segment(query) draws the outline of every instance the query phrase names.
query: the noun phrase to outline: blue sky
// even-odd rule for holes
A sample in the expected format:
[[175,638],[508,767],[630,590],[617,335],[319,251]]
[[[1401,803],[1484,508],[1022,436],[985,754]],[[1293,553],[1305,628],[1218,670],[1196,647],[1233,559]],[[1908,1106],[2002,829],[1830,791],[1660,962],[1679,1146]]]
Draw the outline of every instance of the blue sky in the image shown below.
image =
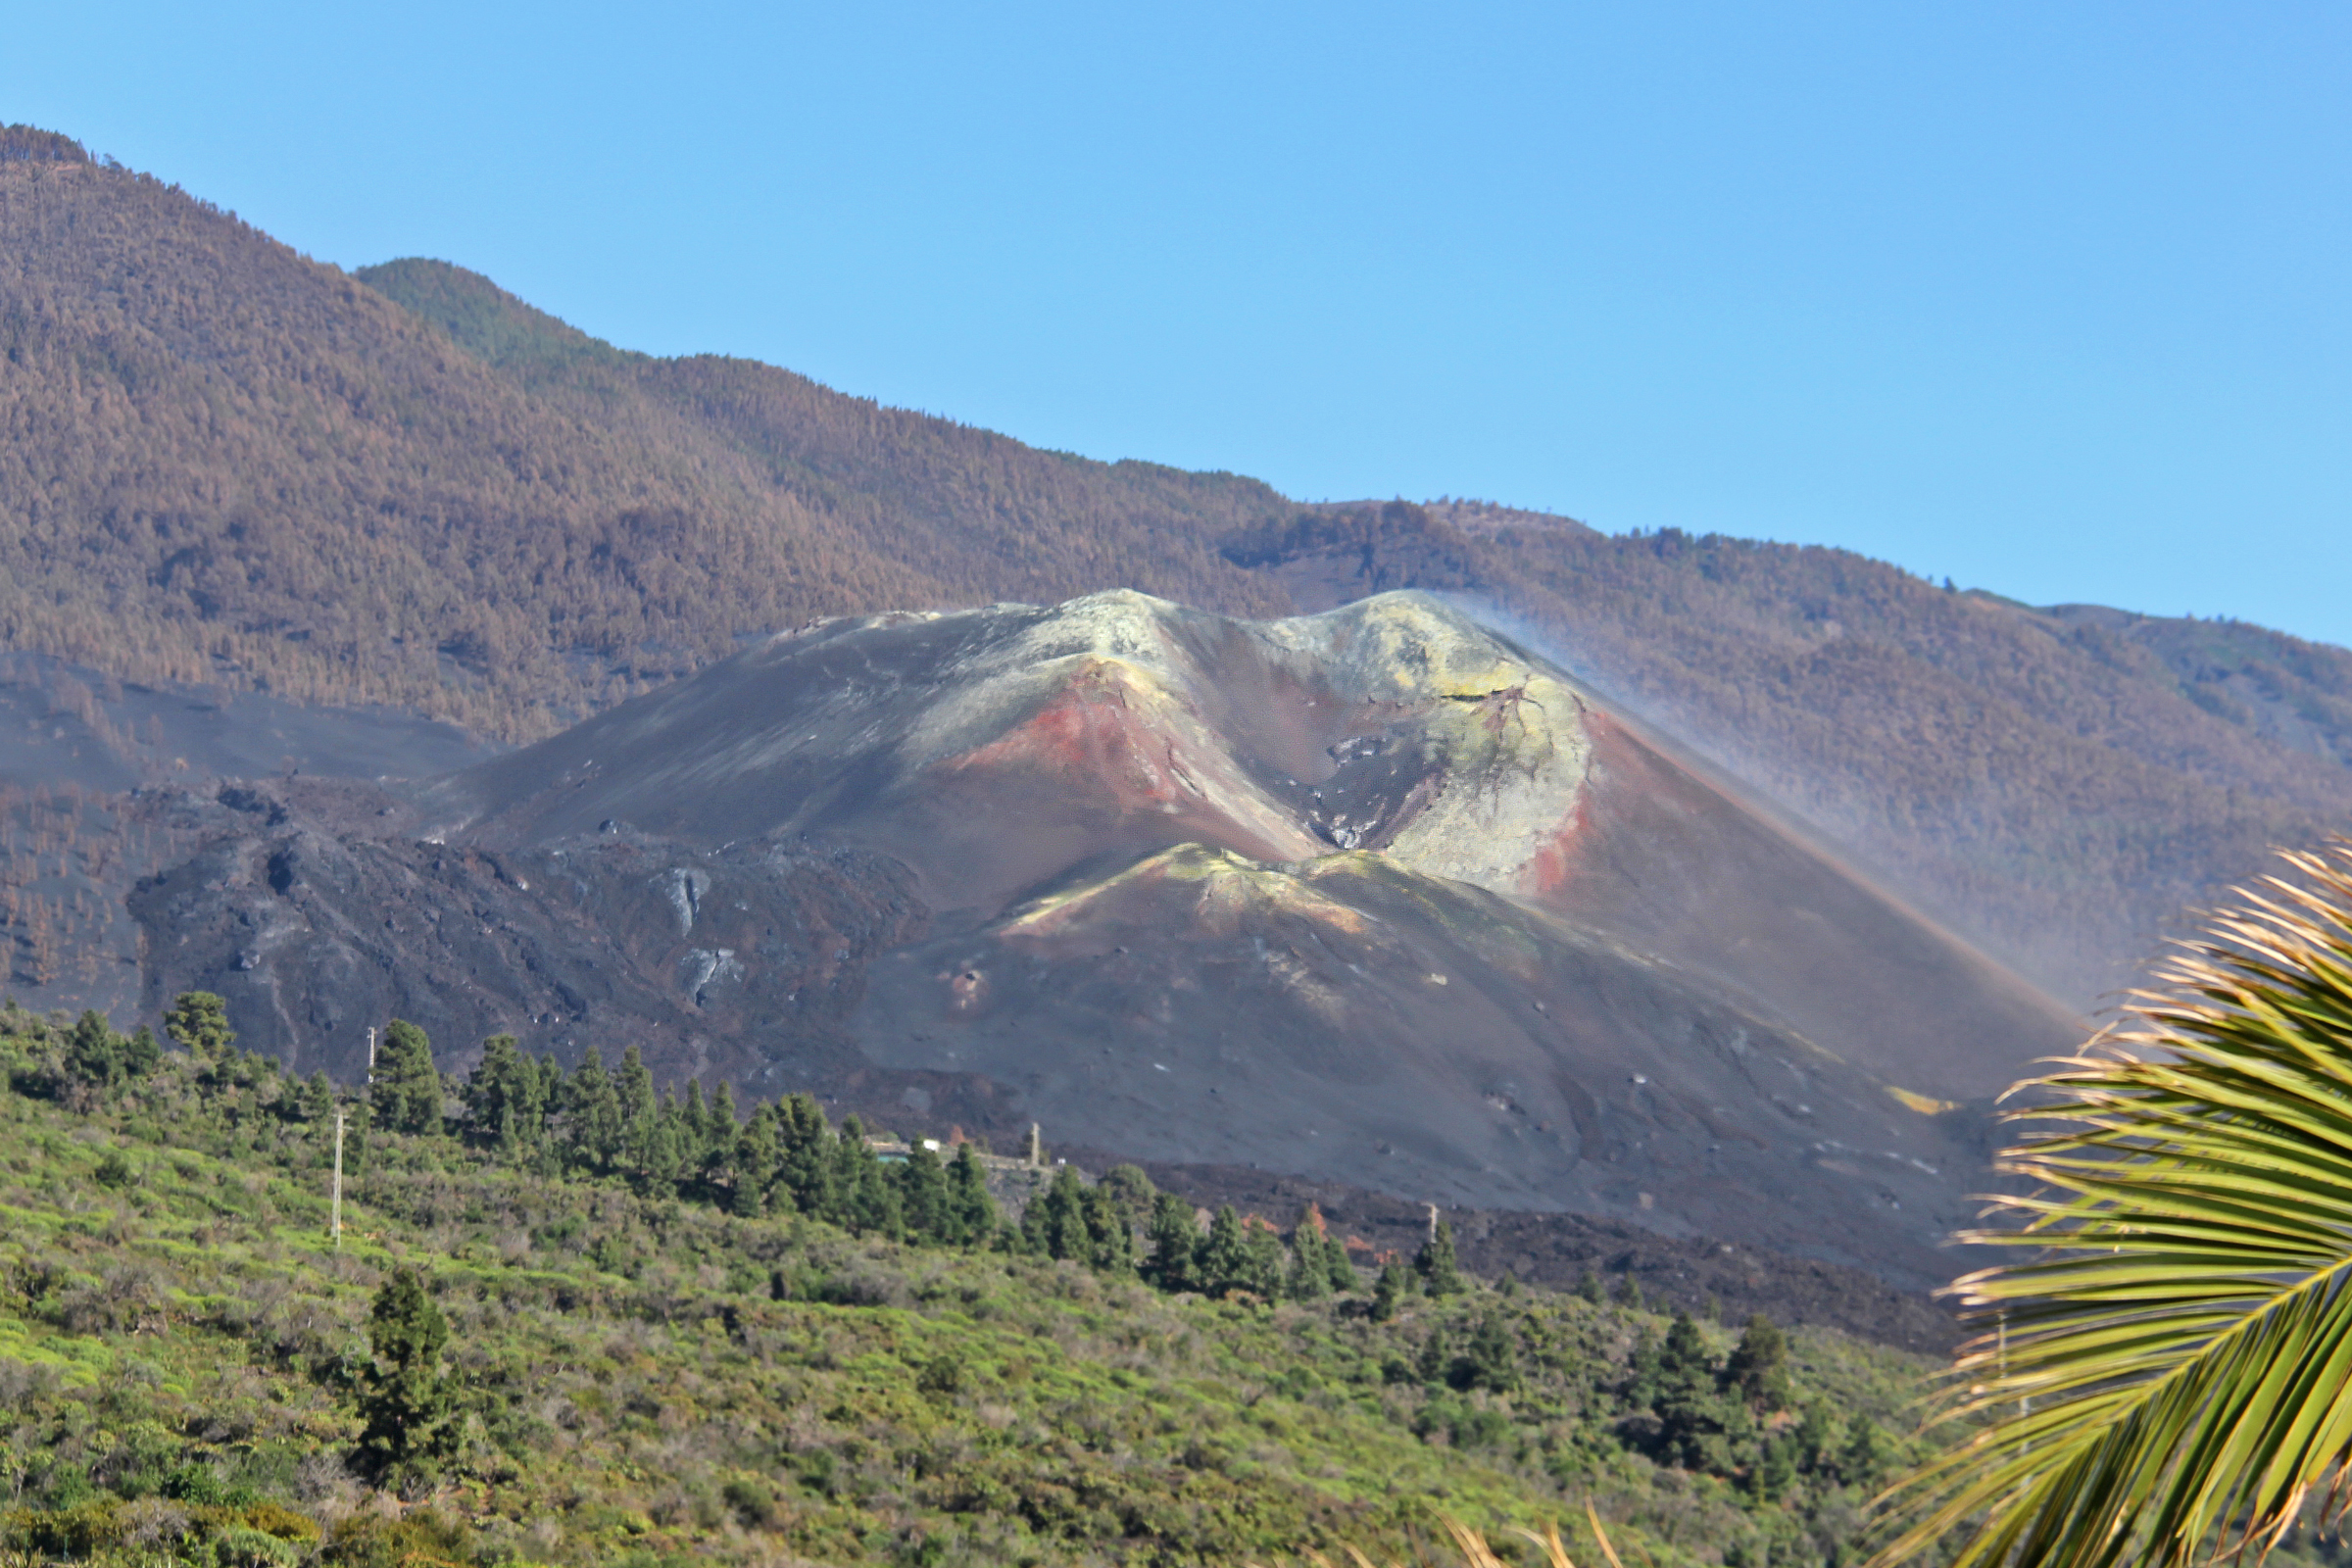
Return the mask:
[[2034,602],[2093,600],[2165,613],[2227,613],[2352,644],[2352,11],[2296,4],[1499,5],[459,6],[428,0],[393,10],[226,4],[18,8],[0,43],[0,118],[49,125],[222,204],[308,253],[348,267],[415,253],[456,260],[600,335],[651,352],[728,351],[1061,449],[1254,473],[1302,498],[1464,495],[1566,512],[1611,531],[1666,526],[1840,545]]

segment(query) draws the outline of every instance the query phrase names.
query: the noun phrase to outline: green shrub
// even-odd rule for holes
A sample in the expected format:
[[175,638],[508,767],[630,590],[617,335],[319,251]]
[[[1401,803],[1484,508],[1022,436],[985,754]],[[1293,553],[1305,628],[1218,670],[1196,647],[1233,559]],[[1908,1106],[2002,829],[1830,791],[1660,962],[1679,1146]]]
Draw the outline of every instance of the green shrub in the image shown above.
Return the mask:
[[122,1545],[126,1533],[120,1500],[110,1497],[96,1497],[64,1507],[41,1510],[22,1510],[6,1515],[5,1535],[12,1548],[53,1556],[86,1558],[99,1551]]
[[374,1512],[356,1514],[338,1524],[326,1540],[320,1560],[337,1568],[468,1568],[475,1549],[471,1530],[463,1522],[436,1510],[419,1508],[396,1520]]
[[728,1481],[721,1490],[721,1495],[747,1527],[765,1529],[777,1522],[779,1512],[776,1498],[768,1485],[760,1479],[744,1477]]

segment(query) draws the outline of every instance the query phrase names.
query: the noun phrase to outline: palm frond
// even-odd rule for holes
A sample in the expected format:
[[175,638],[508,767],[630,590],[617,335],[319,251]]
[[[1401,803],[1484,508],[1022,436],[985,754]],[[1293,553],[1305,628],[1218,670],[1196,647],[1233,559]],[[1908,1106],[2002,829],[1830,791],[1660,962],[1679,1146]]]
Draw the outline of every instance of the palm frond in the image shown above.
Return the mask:
[[2352,1444],[2352,845],[2294,855],[2158,970],[2158,990],[2133,994],[2122,1025],[2029,1084],[2013,1118],[2033,1129],[1999,1163],[2039,1191],[1993,1200],[1993,1224],[1963,1239],[2036,1255],[1964,1277],[1950,1289],[1987,1333],[1963,1348],[1937,1416],[1955,1436],[1941,1453],[1897,1481],[1881,1501],[1887,1532],[1872,1568],[1887,1568],[1943,1541],[1960,1543],[1949,1568],[2181,1568],[2230,1551],[2267,1551],[2316,1494],[2332,1510]]
[[[1494,1551],[1485,1536],[1449,1514],[1440,1514],[1440,1523],[1461,1554],[1462,1568],[1512,1568]],[[1543,1534],[1519,1528],[1513,1532],[1535,1544],[1541,1552],[1543,1568],[1575,1568],[1556,1522]],[[1624,1568],[1593,1504],[1586,1501],[1586,1513],[1598,1545],[1610,1568]],[[1342,1548],[1355,1568],[1377,1568],[1373,1560],[1352,1544]],[[1330,1558],[1321,1552],[1306,1551],[1301,1559],[1310,1568],[1335,1568]],[[1425,1555],[1418,1559],[1418,1568],[1436,1568],[1431,1558]],[[1392,1564],[1390,1568],[1407,1568],[1400,1562]]]

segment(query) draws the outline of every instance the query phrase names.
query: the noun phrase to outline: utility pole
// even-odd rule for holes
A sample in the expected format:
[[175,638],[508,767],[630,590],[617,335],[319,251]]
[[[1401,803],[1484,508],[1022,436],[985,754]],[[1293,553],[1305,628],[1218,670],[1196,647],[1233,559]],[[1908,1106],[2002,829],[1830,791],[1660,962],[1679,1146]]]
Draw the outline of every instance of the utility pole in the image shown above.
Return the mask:
[[345,1113],[339,1108],[336,1113],[336,1133],[333,1167],[332,1207],[332,1231],[334,1247],[339,1252],[341,1233],[340,1211],[342,1192],[343,1151]]

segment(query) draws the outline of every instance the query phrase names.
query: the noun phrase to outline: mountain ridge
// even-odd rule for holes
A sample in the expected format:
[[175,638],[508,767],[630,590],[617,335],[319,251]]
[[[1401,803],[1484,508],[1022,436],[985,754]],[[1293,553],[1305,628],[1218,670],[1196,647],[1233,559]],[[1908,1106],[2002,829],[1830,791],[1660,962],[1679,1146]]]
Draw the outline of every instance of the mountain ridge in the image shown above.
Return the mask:
[[2189,908],[2261,872],[2268,850],[2352,826],[2352,654],[2255,628],[2073,606],[2037,610],[1936,585],[1849,553],[1677,533],[1612,537],[1559,517],[1478,503],[1304,506],[1250,479],[1045,454],[1005,437],[832,392],[788,371],[710,355],[661,361],[603,343],[451,265],[408,259],[349,274],[309,261],[196,198],[35,133],[12,134],[0,196],[0,648],[65,660],[85,683],[201,684],[306,704],[385,705],[523,741],[731,654],[748,638],[832,616],[1143,590],[1227,614],[1277,616],[1397,586],[1460,596],[1669,737],[1709,759],[1922,909],[2082,1007],[2121,986]]
[[[636,385],[639,363],[613,350],[575,355],[579,384],[534,385],[461,348],[439,323],[149,177],[90,164],[0,163],[0,642],[141,680],[208,681],[317,702],[394,703],[511,738],[531,735],[732,650],[734,638],[830,613],[1081,592],[1106,554],[1142,585],[1243,611],[1284,609],[1279,597],[1215,555],[1205,538],[1279,504],[1262,485],[1037,453],[1005,438],[847,397],[745,361],[662,365],[662,388]],[[904,470],[889,498],[856,488],[878,469]]]

